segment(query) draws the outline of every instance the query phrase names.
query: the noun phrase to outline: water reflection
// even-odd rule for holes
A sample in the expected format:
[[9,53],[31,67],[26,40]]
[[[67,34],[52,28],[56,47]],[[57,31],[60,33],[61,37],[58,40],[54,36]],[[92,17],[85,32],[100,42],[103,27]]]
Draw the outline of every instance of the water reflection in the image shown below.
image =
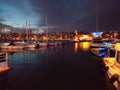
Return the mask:
[[90,47],[90,42],[78,42],[80,43],[75,43],[74,50],[75,53],[77,53],[78,49],[80,49],[84,51],[88,51]]
[[[71,57],[74,53],[74,47],[70,47],[70,45],[66,45],[68,46],[60,46],[52,48],[48,48],[47,53],[47,57],[49,58],[56,57],[60,57],[58,58],[64,57],[70,55]],[[72,50],[71,51],[71,49],[72,49]]]
[[8,53],[0,53],[0,90],[7,90],[8,86],[8,83],[7,72],[11,69],[8,64]]
[[84,51],[88,51],[90,47],[90,42],[83,42],[79,43],[79,48],[83,50]]
[[78,50],[78,44],[80,43],[75,43],[75,47],[74,50],[76,54]]
[[[63,46],[59,46],[46,48],[41,48],[34,50],[25,50],[22,52],[12,54],[14,55],[9,55],[9,64],[13,69],[8,73],[8,77],[10,85],[11,86],[7,89],[10,90],[55,90],[75,90],[73,89],[82,90],[88,90],[91,88],[94,90],[105,90],[104,87],[103,75],[101,75],[101,69],[98,68],[98,64],[96,62],[95,63],[93,58],[91,58],[89,52],[86,52],[86,50],[89,50],[89,42],[81,42],[73,44],[68,44]],[[89,83],[86,88],[86,82]],[[5,89],[0,89],[0,90],[4,90]],[[87,80],[86,78],[87,76]]]
[[23,49],[0,49],[0,52],[5,53],[12,53],[19,52],[23,52]]
[[0,90],[8,90],[9,85],[8,80],[7,72],[3,73],[1,73],[0,76]]

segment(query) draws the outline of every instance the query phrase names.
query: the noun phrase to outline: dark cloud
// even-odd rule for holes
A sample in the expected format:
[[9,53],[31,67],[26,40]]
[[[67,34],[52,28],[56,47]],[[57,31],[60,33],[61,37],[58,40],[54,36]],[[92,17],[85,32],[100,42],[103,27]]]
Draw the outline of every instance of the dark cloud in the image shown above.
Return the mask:
[[120,5],[120,0],[101,0],[103,1],[99,1],[98,13],[99,21],[99,27],[106,30],[106,29],[109,30],[119,30],[120,28],[120,13],[119,8],[120,10],[120,6],[119,3]]
[[[82,23],[87,24],[88,20],[92,18],[95,13],[95,5],[96,1],[95,0],[91,0],[91,2],[88,0],[68,0],[70,1],[62,0],[31,0],[31,5],[33,8],[33,9],[37,14],[37,15],[41,16],[39,22],[40,25],[45,25],[45,20],[46,22],[45,18],[47,15],[48,19],[48,23],[49,25],[53,25],[56,26],[56,25],[65,27],[69,27],[73,29],[75,25],[73,25],[77,23],[76,22],[80,21],[80,24],[83,25]],[[86,24],[85,27],[86,29]]]
[[[21,10],[29,15],[33,13],[37,14],[38,20],[36,23],[39,27],[45,27],[46,25],[46,16],[47,18],[47,24],[51,30],[57,30],[58,28],[62,30],[72,30],[77,29],[81,31],[85,30],[87,31],[92,30],[90,31],[94,31],[96,27],[96,10],[97,10],[98,14],[98,30],[113,29],[120,29],[120,13],[119,11],[120,7],[119,2],[120,4],[120,0],[13,0],[0,0],[3,2],[13,6],[19,10],[21,11]],[[98,1],[98,8],[96,9],[96,7],[97,1]],[[32,9],[32,12],[29,11],[28,8]],[[28,5],[29,5],[29,7],[25,7]]]

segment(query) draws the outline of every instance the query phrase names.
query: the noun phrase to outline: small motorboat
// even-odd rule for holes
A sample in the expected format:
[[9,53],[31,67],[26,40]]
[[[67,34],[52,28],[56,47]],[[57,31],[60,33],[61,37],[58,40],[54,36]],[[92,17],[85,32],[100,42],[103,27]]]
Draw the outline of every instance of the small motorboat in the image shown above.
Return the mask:
[[102,47],[100,48],[90,48],[90,52],[94,55],[98,57],[105,57],[107,54],[106,50],[107,52],[107,47]]

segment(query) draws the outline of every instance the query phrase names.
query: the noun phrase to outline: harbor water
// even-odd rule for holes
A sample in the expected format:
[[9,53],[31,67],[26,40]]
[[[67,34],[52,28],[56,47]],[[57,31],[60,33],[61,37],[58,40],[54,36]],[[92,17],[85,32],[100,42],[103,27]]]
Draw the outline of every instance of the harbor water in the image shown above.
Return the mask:
[[0,90],[115,90],[110,88],[109,87],[104,72],[101,65],[100,60],[92,55],[89,50],[89,46],[90,42],[80,42],[78,43],[69,44],[62,46],[57,46],[51,47],[45,48],[47,47],[42,48],[34,49],[19,50],[16,52],[9,53],[9,55],[8,66],[12,68],[11,70],[7,72],[0,76]]

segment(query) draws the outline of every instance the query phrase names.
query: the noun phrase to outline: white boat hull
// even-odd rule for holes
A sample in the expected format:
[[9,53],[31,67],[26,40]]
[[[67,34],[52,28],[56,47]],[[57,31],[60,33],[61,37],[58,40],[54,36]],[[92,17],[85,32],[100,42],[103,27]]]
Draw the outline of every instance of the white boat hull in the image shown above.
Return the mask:
[[3,46],[0,46],[1,49],[23,49],[25,47],[23,46],[10,45],[8,46],[1,45]]

